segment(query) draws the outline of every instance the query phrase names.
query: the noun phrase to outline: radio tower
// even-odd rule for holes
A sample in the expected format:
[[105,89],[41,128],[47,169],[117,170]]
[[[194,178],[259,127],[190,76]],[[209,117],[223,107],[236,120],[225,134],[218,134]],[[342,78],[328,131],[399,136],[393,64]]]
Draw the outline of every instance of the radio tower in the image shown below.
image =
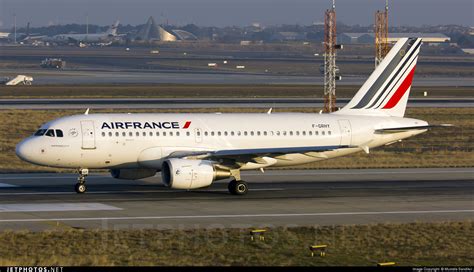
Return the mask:
[[383,59],[389,52],[388,35],[388,0],[386,0],[385,9],[384,11],[376,11],[375,16],[374,33],[375,31],[375,67],[377,67]]
[[325,49],[324,60],[324,98],[325,102],[323,112],[327,113],[332,112],[336,110],[336,62],[336,21],[335,0],[333,0],[331,9],[326,10],[325,15],[325,34],[324,45]]

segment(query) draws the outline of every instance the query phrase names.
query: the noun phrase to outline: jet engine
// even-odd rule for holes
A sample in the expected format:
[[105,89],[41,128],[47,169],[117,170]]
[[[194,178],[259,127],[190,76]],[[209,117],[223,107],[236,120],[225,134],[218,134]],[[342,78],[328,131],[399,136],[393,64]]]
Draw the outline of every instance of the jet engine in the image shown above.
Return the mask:
[[157,171],[154,169],[149,169],[144,168],[140,169],[112,169],[110,172],[113,178],[130,180],[134,180],[141,179],[154,176],[155,175]]
[[228,178],[231,176],[230,170],[226,169],[221,169],[215,166],[211,161],[201,160],[175,159],[170,159],[163,162],[161,174],[162,176],[162,181],[165,185],[174,189],[195,189],[209,186],[213,181]]

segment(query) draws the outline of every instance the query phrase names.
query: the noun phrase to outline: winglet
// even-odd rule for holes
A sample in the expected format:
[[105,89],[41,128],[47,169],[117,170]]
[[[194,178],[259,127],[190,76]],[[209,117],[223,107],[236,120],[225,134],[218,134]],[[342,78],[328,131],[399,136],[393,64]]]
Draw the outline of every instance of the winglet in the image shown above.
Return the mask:
[[267,112],[267,114],[271,114],[272,113],[272,109],[274,108],[270,108]]
[[84,114],[84,115],[88,115],[89,113],[89,108],[87,108],[87,109]]

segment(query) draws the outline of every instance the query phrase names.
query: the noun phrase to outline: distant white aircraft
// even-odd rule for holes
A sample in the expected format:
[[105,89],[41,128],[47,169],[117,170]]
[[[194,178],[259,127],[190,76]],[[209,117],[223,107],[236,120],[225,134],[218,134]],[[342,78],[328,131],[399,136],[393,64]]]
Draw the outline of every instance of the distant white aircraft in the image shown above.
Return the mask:
[[79,177],[75,189],[77,193],[84,193],[86,189],[85,180],[89,169],[110,169],[113,177],[120,179],[139,179],[153,176],[161,170],[163,184],[175,189],[195,189],[209,186],[216,180],[231,178],[228,188],[231,194],[242,195],[248,193],[248,184],[241,179],[241,170],[262,170],[269,167],[292,166],[339,157],[362,151],[369,153],[370,149],[394,143],[406,138],[425,132],[431,126],[425,121],[404,117],[421,43],[419,38],[401,38],[348,104],[339,111],[329,114],[299,113],[272,113],[192,114],[87,114],[63,117],[44,124],[35,134],[19,143],[16,148],[17,156],[30,163],[46,166],[78,169]]
[[18,75],[13,78],[5,81],[5,85],[11,86],[18,85],[31,85],[33,81],[33,77],[24,75]]
[[59,34],[52,37],[48,37],[42,40],[49,42],[60,43],[105,43],[111,42],[112,39],[117,36],[117,29],[120,21],[116,21],[107,31],[102,33],[88,34],[85,33],[81,34]]

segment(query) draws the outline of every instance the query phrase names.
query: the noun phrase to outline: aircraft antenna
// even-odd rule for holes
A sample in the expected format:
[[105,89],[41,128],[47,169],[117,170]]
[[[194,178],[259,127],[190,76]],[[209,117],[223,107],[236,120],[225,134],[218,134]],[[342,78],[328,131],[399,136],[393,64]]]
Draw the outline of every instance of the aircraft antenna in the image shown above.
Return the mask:
[[377,10],[375,14],[375,22],[374,26],[375,40],[375,67],[377,67],[384,58],[389,52],[388,35],[388,0],[386,0],[385,4],[385,8],[383,11]]

